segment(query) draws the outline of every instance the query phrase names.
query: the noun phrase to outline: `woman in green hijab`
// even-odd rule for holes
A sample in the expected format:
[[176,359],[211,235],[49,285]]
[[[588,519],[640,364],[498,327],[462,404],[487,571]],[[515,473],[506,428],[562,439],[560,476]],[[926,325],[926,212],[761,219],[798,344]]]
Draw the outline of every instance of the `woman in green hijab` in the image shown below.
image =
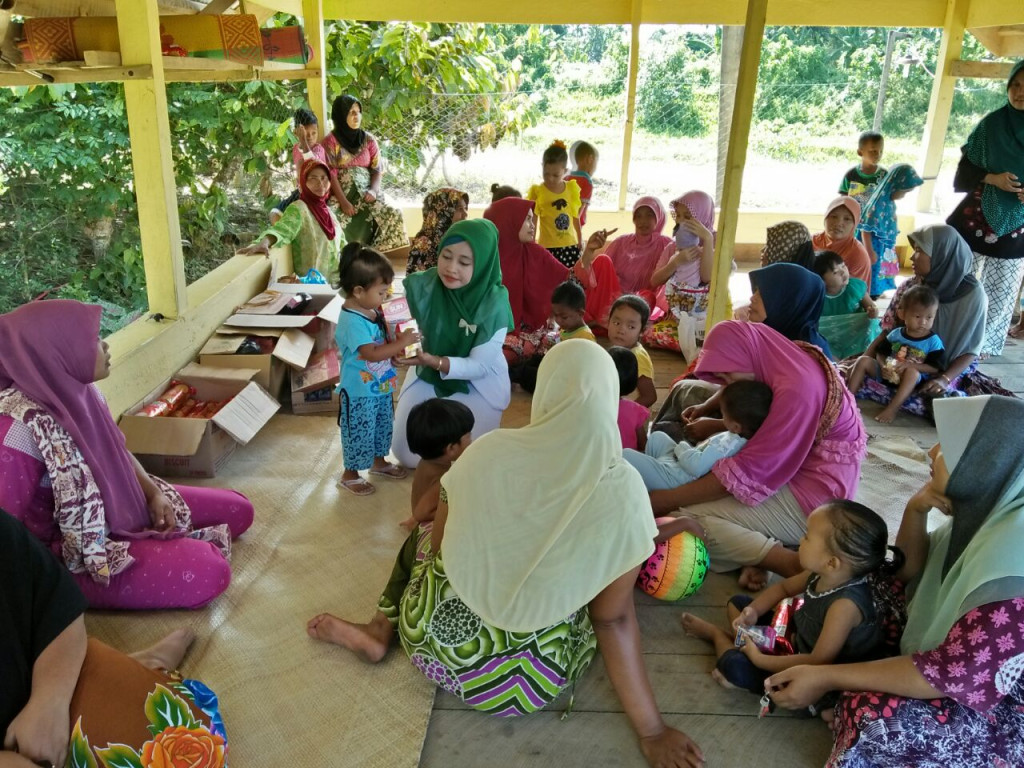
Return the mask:
[[974,255],[973,273],[979,273],[988,299],[985,336],[981,352],[982,357],[1001,354],[1005,342],[1024,268],[1024,59],[1013,66],[1007,84],[1007,103],[981,120],[962,148],[963,153],[954,181],[955,191],[968,193],[947,220],[965,239]]
[[[1024,423],[1024,400],[997,396],[935,400],[934,410],[939,443],[931,449],[932,478],[907,504],[896,543],[907,555],[906,565],[896,577],[908,584],[913,596],[908,607],[908,622],[901,641],[902,656],[857,664],[795,667],[769,678],[765,683],[778,705],[803,708],[831,689],[845,691],[835,709],[835,744],[827,768],[871,766],[942,766],[946,768],[1024,765],[1024,558],[1024,457],[1018,447]],[[929,533],[928,516],[933,507],[949,517]]]
[[465,404],[474,412],[475,424],[472,434],[474,439],[498,427],[503,412],[510,402],[510,385],[507,363],[501,349],[506,335],[514,325],[507,291],[502,283],[498,247],[498,234],[494,223],[484,219],[459,221],[450,228],[440,242],[437,266],[406,277],[404,284],[411,311],[423,338],[423,352],[401,363],[411,366],[401,390],[396,408],[392,449],[399,462],[410,469],[418,464],[420,458],[409,449],[406,434],[406,423],[410,410],[419,403],[434,397],[449,397]]

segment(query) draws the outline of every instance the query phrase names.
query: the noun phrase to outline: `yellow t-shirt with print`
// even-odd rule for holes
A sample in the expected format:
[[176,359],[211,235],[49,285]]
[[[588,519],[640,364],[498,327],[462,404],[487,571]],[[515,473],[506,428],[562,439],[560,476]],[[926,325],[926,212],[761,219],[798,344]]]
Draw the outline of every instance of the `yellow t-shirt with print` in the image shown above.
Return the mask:
[[573,219],[579,219],[581,207],[580,188],[575,180],[565,181],[565,189],[559,193],[553,193],[542,184],[530,186],[526,198],[536,202],[535,211],[539,221],[539,244],[547,248],[561,248],[580,244],[576,232],[572,224]]
[[638,377],[646,377],[653,380],[653,364],[649,354],[643,346],[639,343],[631,349],[637,359],[638,367]]
[[592,341],[596,341],[596,336],[586,324],[585,324],[574,330],[570,331],[560,330],[560,341],[565,341],[571,339],[583,339]]

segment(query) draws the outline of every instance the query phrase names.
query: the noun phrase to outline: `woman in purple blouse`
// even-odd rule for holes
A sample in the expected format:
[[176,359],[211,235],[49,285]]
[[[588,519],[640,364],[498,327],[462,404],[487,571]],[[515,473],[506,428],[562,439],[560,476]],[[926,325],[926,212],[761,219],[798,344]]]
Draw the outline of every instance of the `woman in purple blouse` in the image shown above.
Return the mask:
[[[907,626],[901,642],[902,656],[859,664],[795,667],[772,676],[766,683],[776,703],[791,708],[806,706],[831,689],[845,691],[835,709],[835,744],[827,768],[860,768],[892,766],[963,768],[988,765],[998,768],[1024,765],[1024,557],[1024,460],[1017,438],[1024,427],[1024,401],[996,396],[935,400],[935,418],[940,442],[931,449],[932,480],[908,502],[896,543],[908,556],[900,576],[912,589]],[[932,507],[951,517],[929,534],[926,520]]]

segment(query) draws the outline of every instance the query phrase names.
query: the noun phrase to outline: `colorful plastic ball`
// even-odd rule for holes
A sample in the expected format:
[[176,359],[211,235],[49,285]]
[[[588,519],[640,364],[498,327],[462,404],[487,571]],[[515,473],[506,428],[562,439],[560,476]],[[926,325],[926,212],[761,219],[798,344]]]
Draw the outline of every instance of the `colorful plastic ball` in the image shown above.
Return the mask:
[[[657,543],[655,551],[641,568],[637,581],[637,587],[647,594],[664,601],[673,602],[681,600],[695,593],[703,583],[709,566],[709,557],[704,542],[690,532],[683,532],[663,542]],[[657,518],[660,524],[673,518]]]

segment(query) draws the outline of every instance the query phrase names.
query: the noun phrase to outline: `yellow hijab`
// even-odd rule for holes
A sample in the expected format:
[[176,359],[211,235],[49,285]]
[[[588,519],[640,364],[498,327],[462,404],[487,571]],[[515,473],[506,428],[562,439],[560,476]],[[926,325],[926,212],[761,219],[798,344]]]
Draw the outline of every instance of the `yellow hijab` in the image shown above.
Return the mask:
[[442,550],[446,573],[454,590],[472,611],[497,628],[517,632],[535,631],[555,624],[586,605],[610,583],[651,556],[657,531],[649,498],[639,473],[623,460],[617,422],[619,384],[615,366],[605,350],[588,340],[567,340],[555,346],[540,366],[529,426],[519,429],[499,429],[478,439],[442,479],[449,505]]

